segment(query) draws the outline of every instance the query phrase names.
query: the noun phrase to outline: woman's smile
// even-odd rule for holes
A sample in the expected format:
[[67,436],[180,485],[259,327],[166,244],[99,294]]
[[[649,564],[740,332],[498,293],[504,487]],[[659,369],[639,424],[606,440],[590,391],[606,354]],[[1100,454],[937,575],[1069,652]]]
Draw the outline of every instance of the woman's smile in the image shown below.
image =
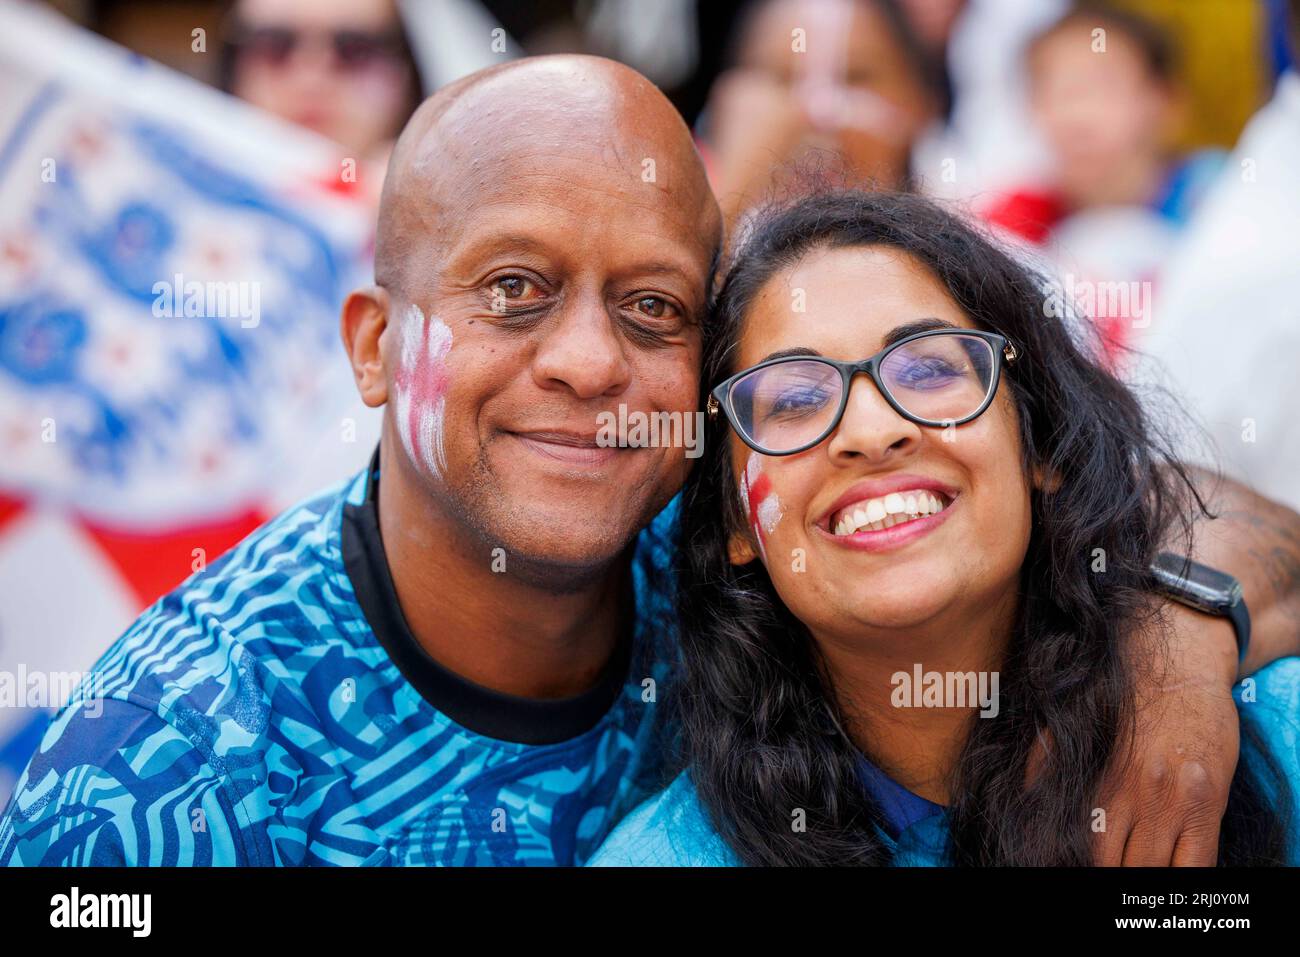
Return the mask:
[[902,474],[887,478],[858,482],[840,496],[815,524],[818,533],[838,545],[862,550],[879,551],[894,549],[924,536],[945,522],[958,497],[957,489],[934,480],[914,475]]

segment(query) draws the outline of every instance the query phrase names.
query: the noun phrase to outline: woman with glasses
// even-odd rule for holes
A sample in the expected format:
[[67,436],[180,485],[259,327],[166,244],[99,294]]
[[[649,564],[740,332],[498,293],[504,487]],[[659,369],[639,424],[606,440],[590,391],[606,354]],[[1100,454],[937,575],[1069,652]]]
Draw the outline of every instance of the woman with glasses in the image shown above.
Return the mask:
[[[979,864],[1088,864],[1107,809],[1098,802],[1103,773],[1133,732],[1136,707],[1129,637],[1150,622],[1150,567],[1161,549],[1189,544],[1199,497],[1133,395],[1090,357],[1061,319],[1045,317],[1040,282],[972,229],[919,197],[844,192],[815,196],[758,219],[720,290],[703,357],[710,424],[704,452],[683,493],[679,573],[682,677],[674,690],[684,768],[669,787],[625,818],[593,860],[594,864]],[[1300,659],[1288,658],[1259,671],[1241,696],[1242,750],[1221,831],[1221,864],[1297,863],[1291,796],[1300,775]]]

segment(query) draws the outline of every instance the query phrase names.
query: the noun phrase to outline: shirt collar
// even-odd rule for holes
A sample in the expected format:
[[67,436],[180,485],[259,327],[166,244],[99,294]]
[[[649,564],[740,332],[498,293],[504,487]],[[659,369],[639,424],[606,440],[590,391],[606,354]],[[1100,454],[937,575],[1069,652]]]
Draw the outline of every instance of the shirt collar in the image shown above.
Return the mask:
[[432,658],[416,640],[400,608],[383,544],[378,521],[379,455],[377,448],[369,465],[364,500],[344,505],[342,544],[344,566],[371,631],[402,674],[428,704],[470,731],[500,740],[532,745],[546,745],[570,740],[593,728],[617,701],[627,679],[633,643],[631,630],[626,630],[604,671],[592,688],[576,696],[555,700],[539,700],[506,694],[481,686],[447,669]]
[[944,807],[915,794],[892,779],[864,756],[859,763],[859,775],[863,785],[880,808],[885,818],[885,826],[890,837],[896,840],[915,823],[945,812]]

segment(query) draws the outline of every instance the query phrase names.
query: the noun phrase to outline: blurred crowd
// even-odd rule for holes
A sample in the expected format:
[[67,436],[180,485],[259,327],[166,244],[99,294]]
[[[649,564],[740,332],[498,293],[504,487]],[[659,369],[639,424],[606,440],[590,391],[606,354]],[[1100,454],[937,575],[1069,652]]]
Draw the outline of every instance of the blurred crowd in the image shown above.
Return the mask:
[[[52,5],[110,39],[207,81],[264,110],[327,137],[371,171],[358,188],[375,200],[386,150],[421,97],[465,72],[508,57],[564,51],[603,54],[636,66],[668,93],[692,126],[733,235],[742,233],[746,210],[787,193],[806,177],[915,189],[952,201],[1061,277],[1057,305],[1086,316],[1108,356],[1142,381],[1171,385],[1209,435],[1188,428],[1189,455],[1218,463],[1271,495],[1300,506],[1291,475],[1300,441],[1288,411],[1300,405],[1290,367],[1300,354],[1299,276],[1291,237],[1300,207],[1300,83],[1295,76],[1294,5],[1287,0],[765,0],[241,0],[234,2],[64,1]],[[206,30],[212,46],[194,55],[193,25]]]
[[[1285,411],[1300,406],[1289,367],[1300,352],[1292,240],[1300,183],[1293,150],[1300,132],[1290,11],[1285,0],[1035,0],[580,0],[519,3],[506,0],[238,0],[233,4],[124,1],[58,5],[116,41],[207,80],[254,105],[332,139],[359,161],[381,170],[386,149],[421,96],[469,69],[509,56],[578,50],[617,58],[643,71],[669,94],[692,125],[732,230],[754,204],[781,197],[808,176],[919,190],[954,201],[1058,271],[1064,305],[1088,317],[1114,362],[1127,362],[1132,349],[1160,360],[1144,372],[1173,387],[1210,435],[1189,438],[1191,455],[1220,462],[1271,495],[1299,504],[1287,467],[1300,444]],[[215,56],[195,57],[190,42],[192,23],[211,24]],[[377,176],[364,179],[377,198]]]

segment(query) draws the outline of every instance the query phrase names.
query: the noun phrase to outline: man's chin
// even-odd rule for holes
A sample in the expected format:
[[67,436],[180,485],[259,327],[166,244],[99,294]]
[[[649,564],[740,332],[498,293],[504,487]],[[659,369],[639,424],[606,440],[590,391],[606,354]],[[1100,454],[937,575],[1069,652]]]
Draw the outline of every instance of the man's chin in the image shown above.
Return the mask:
[[606,554],[569,554],[561,555],[540,553],[531,550],[507,551],[505,570],[516,580],[530,586],[558,594],[578,592],[600,584],[612,573],[623,553],[622,549]]
[[519,519],[520,512],[512,512],[513,517],[499,524],[491,536],[502,550],[500,557],[503,571],[516,577],[559,590],[582,588],[607,574],[624,553],[641,529],[642,523],[616,520],[616,509],[592,506],[572,513],[567,509],[560,512],[532,507],[525,509],[523,521]]

